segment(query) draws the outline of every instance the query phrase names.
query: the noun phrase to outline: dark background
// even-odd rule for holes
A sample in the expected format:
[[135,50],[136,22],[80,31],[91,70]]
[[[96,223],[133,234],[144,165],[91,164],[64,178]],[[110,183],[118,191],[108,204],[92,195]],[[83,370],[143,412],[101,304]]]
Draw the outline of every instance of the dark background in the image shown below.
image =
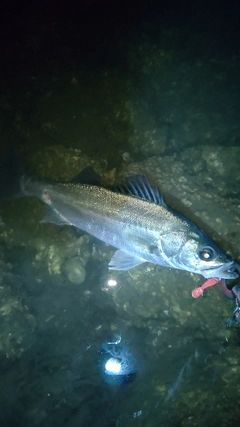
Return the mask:
[[1,65],[1,84],[10,84],[28,73],[33,75],[46,71],[57,64],[67,66],[72,60],[76,63],[94,67],[118,63],[120,45],[144,32],[149,25],[149,33],[156,38],[161,37],[161,28],[171,26],[181,29],[185,29],[185,38],[178,42],[182,44],[197,35],[201,38],[202,49],[207,49],[230,52],[239,53],[239,30],[240,6],[238,1],[180,1],[176,0],[156,1],[151,0],[135,2],[117,1],[112,2],[100,0],[90,1],[24,1],[2,1],[0,7],[1,36],[0,43]]

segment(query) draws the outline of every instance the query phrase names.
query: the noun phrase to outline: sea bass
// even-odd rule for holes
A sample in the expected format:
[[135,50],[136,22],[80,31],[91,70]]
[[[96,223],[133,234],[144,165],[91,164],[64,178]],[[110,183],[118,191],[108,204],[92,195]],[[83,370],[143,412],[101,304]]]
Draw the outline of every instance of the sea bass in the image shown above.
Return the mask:
[[98,186],[75,183],[47,183],[24,177],[21,178],[21,191],[26,196],[36,196],[49,206],[50,213],[42,222],[51,222],[61,225],[71,225],[84,231],[117,249],[109,264],[109,270],[128,270],[145,262],[149,262],[159,265],[200,274],[206,278],[214,277],[218,278],[231,279],[237,278],[239,267],[232,258],[222,250],[199,228],[195,224],[166,205],[157,187],[152,187],[145,176],[136,175],[128,178],[122,186],[115,192]]

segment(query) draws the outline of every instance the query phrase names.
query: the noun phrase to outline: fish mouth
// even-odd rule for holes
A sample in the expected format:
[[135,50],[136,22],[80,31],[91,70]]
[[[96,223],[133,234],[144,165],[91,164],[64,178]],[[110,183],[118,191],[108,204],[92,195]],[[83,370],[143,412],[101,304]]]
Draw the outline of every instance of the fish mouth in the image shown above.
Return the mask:
[[209,278],[214,277],[220,279],[235,279],[239,276],[240,272],[240,265],[238,265],[235,261],[231,261],[218,267],[212,268],[206,270],[202,273],[205,278]]

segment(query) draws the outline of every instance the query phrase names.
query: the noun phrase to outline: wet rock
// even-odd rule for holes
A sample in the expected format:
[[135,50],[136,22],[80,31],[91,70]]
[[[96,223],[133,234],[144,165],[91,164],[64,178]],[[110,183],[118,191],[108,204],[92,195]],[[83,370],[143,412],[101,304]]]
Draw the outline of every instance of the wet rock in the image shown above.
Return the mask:
[[129,114],[134,125],[134,132],[129,136],[128,140],[134,152],[138,153],[145,156],[162,155],[165,151],[167,147],[169,140],[170,135],[169,130],[169,125],[165,122],[159,123],[157,124],[149,118],[143,119],[144,116],[140,106],[136,107],[129,103]]
[[30,168],[38,177],[49,178],[60,182],[69,181],[80,173],[85,167],[89,166],[93,167],[96,172],[100,174],[106,170],[106,161],[102,160],[94,160],[82,152],[80,149],[66,148],[60,145],[54,145],[42,149],[27,157]]
[[[52,236],[50,239],[45,237],[36,239],[35,243],[37,251],[35,258],[36,260],[36,264],[39,268],[47,265],[48,272],[56,284],[60,285],[64,285],[65,274],[61,274],[65,272],[71,283],[80,284],[85,280],[85,269],[84,267],[90,256],[90,248],[89,237],[88,235],[84,235],[79,238],[72,232],[73,230],[65,228],[65,230],[61,229],[62,233],[57,235],[55,234],[57,230],[52,229],[52,235],[50,233],[48,237]],[[76,255],[80,253],[80,257]]]
[[78,285],[82,284],[85,280],[86,275],[86,271],[82,263],[82,259],[79,257],[74,257],[69,259],[68,259],[65,264],[65,271],[67,276],[69,280],[72,284]]
[[[7,284],[9,274],[7,271],[3,271],[3,265],[2,267],[2,273],[6,274],[6,278],[2,281],[0,289],[0,321],[1,325],[0,332],[0,351],[1,365],[4,366],[8,359],[11,362],[19,359],[23,353],[31,347],[33,340],[33,335],[36,325],[35,317],[29,312],[28,308],[24,303],[19,293],[17,296]],[[10,281],[14,281],[14,277],[12,276]],[[19,280],[16,276],[15,281]]]
[[203,150],[202,157],[206,163],[207,167],[209,173],[217,175],[231,183],[234,181],[240,182],[240,171],[239,167],[240,161],[240,148],[236,146],[230,147],[217,147],[217,149],[214,147],[204,147]]

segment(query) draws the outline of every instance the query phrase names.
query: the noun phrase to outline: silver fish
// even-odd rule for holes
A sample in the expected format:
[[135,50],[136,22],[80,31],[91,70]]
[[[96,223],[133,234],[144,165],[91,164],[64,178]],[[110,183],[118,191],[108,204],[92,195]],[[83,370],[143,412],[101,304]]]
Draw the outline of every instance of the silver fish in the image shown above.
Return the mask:
[[51,213],[44,218],[43,222],[51,222],[62,225],[71,225],[85,231],[91,235],[118,249],[109,263],[109,270],[128,270],[145,262],[149,262],[167,267],[180,269],[199,274],[207,278],[214,277],[218,278],[231,279],[237,278],[239,267],[234,260],[216,245],[205,233],[189,220],[167,206],[157,188],[150,185],[148,179],[144,176],[136,175],[125,181],[117,193],[104,188],[90,185],[75,183],[47,183],[24,177],[21,178],[21,191],[26,196],[36,196],[49,206]]

